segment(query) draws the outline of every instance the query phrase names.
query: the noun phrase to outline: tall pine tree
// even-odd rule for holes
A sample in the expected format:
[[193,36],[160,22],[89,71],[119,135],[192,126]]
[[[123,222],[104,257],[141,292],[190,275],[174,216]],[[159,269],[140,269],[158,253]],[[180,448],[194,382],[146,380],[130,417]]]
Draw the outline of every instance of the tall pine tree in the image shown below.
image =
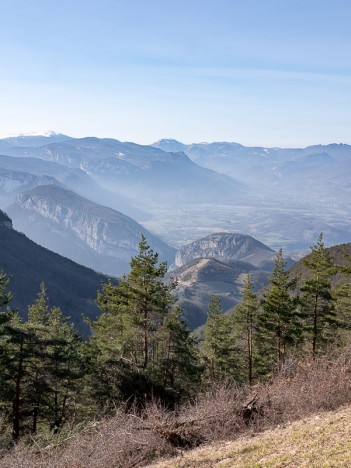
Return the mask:
[[248,274],[244,280],[243,293],[243,297],[241,301],[234,311],[234,317],[238,338],[244,341],[244,346],[243,346],[247,364],[247,379],[250,385],[252,384],[253,380],[254,357],[256,353],[255,349],[255,344],[258,327],[259,307],[257,296],[254,292],[253,286],[250,273]]
[[99,367],[100,380],[104,385],[98,384],[95,388],[103,405],[110,405],[108,395],[114,395],[114,398],[127,398],[149,393],[155,391],[153,377],[155,368],[158,364],[159,331],[174,302],[172,291],[175,285],[172,281],[168,284],[163,281],[168,267],[165,262],[159,263],[158,255],[148,245],[144,235],[139,244],[139,254],[131,259],[131,271],[120,280],[118,285],[111,282],[102,285],[102,289],[98,294],[98,303],[104,313],[91,326],[94,333],[90,341],[92,361],[94,361],[94,354],[100,356],[94,365]]
[[224,314],[220,304],[220,299],[216,296],[212,296],[211,300],[208,307],[209,311],[205,327],[205,338],[203,350],[207,363],[207,367],[210,381],[214,381],[229,380],[234,381],[238,380],[239,372],[238,350],[235,343],[233,330],[234,322],[231,316]]
[[297,308],[298,304],[298,298],[293,295],[293,291],[296,286],[296,279],[290,279],[289,273],[286,268],[286,262],[283,256],[282,249],[280,249],[275,260],[275,265],[270,278],[270,286],[265,292],[261,301],[263,309],[260,319],[259,345],[262,358],[264,355],[268,358],[267,363],[270,368],[271,366],[280,368],[284,362],[288,348],[296,342],[300,334],[300,321]]
[[311,350],[313,355],[322,350],[332,337],[337,323],[334,305],[334,299],[332,294],[331,279],[337,270],[329,252],[326,248],[323,239],[323,233],[321,233],[316,244],[311,247],[311,253],[304,261],[304,265],[308,268],[310,273],[308,277],[301,288],[302,296],[302,307],[307,335]]

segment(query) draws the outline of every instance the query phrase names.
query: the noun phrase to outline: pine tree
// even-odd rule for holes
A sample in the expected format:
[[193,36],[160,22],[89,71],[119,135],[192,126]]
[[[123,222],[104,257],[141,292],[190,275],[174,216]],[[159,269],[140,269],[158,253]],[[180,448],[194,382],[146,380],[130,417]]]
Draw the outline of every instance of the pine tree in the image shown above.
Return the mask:
[[300,332],[300,321],[297,308],[298,300],[296,296],[293,296],[292,292],[296,286],[296,279],[290,279],[289,274],[286,268],[286,262],[283,257],[282,249],[280,249],[275,260],[275,265],[270,278],[270,287],[264,294],[261,303],[263,308],[263,312],[260,316],[259,345],[262,358],[264,354],[268,357],[268,363],[269,367],[276,365],[280,368],[284,362],[288,348],[294,344],[298,339]]
[[121,336],[120,342],[125,345],[126,349],[121,351],[129,354],[128,359],[132,360],[135,367],[146,369],[152,354],[153,340],[156,331],[166,315],[173,300],[171,293],[174,284],[166,285],[163,281],[168,265],[164,262],[158,263],[158,253],[154,253],[152,249],[147,245],[146,239],[143,235],[139,244],[139,254],[131,260],[131,270],[128,276],[120,280],[119,285],[115,286],[110,282],[102,286],[102,291],[98,295],[98,303],[102,309],[115,316],[113,321]]
[[253,381],[253,373],[255,349],[254,348],[258,325],[259,303],[257,299],[257,296],[254,292],[250,273],[249,275],[248,273],[244,281],[243,294],[242,300],[235,310],[233,314],[237,331],[237,336],[243,340],[245,344],[245,350],[247,365],[248,382],[251,385]]
[[305,320],[307,333],[311,346],[312,355],[315,355],[319,350],[323,349],[325,345],[332,336],[333,332],[337,323],[334,307],[334,299],[332,295],[331,283],[331,279],[337,270],[328,250],[326,248],[323,241],[323,233],[321,233],[316,244],[311,247],[311,253],[304,261],[305,266],[310,270],[310,275],[301,288],[302,296],[303,313]]
[[13,311],[10,310],[9,304],[12,298],[12,293],[6,290],[12,278],[2,271],[0,271],[0,326],[11,318]]
[[[29,307],[28,321],[24,322],[15,311],[10,311],[8,303],[12,296],[2,290],[2,296],[7,317],[0,326],[0,405],[5,414],[8,414],[12,424],[12,439],[17,442],[21,435],[29,432],[36,433],[39,424],[49,423],[55,432],[71,417],[72,408],[76,409],[77,389],[77,382],[81,375],[81,366],[78,357],[80,341],[72,326],[68,325],[61,312],[58,308],[49,308],[45,286],[42,282],[36,301]],[[8,277],[4,280],[3,287],[8,286]]]
[[39,292],[34,304],[28,307],[28,320],[26,326],[29,340],[27,345],[29,352],[27,359],[26,384],[28,390],[27,405],[32,415],[32,433],[36,432],[39,417],[48,423],[50,428],[56,433],[69,418],[70,407],[75,407],[77,385],[82,373],[79,360],[79,352],[80,340],[73,326],[67,323],[68,319],[64,318],[60,309],[56,307],[49,307],[49,302],[44,282],[41,283]]
[[45,407],[44,415],[54,433],[57,433],[67,421],[73,422],[76,417],[78,408],[82,408],[83,405],[81,389],[82,379],[84,375],[80,350],[82,342],[73,325],[68,323],[68,318],[64,317],[61,311],[58,307],[51,307],[48,322],[48,331],[49,341],[46,347],[46,370],[48,375],[47,390],[44,396]]
[[176,305],[166,317],[163,325],[159,331],[159,336],[158,355],[156,369],[158,376],[155,380],[164,388],[165,392],[172,396],[174,401],[178,401],[183,397],[188,397],[194,394],[200,383],[203,367],[201,363],[199,350],[197,340],[192,336],[190,331],[183,320],[180,308]]
[[48,300],[45,285],[42,281],[40,285],[40,290],[33,305],[28,306],[28,318],[26,326],[32,341],[28,345],[30,348],[30,356],[28,366],[29,368],[27,378],[29,389],[30,404],[32,407],[32,433],[36,433],[37,427],[39,409],[42,403],[43,397],[48,390],[48,378],[46,354],[46,348],[48,344],[49,336],[48,331],[49,311]]
[[23,380],[25,373],[25,365],[28,353],[27,341],[29,337],[23,322],[18,316],[17,312],[10,309],[9,304],[12,298],[11,292],[5,292],[12,278],[5,273],[0,271],[0,405],[5,414],[9,415],[12,425],[12,437],[15,442],[19,439],[21,428]]
[[1,403],[12,424],[12,439],[16,442],[25,428],[25,424],[28,419],[28,409],[27,405],[29,392],[27,383],[28,365],[31,354],[31,345],[33,341],[33,335],[27,330],[26,325],[19,316],[15,312],[6,323],[2,327],[0,349],[1,347],[0,371],[1,369]]
[[[131,271],[120,280],[118,286],[111,281],[102,285],[102,289],[98,294],[98,304],[104,312],[91,326],[94,333],[90,341],[90,347],[98,352],[100,356],[98,364],[92,356],[91,360],[92,366],[99,366],[100,380],[105,383],[96,387],[97,392],[102,399],[104,392],[107,399],[104,404],[109,405],[107,394],[117,396],[119,391],[122,398],[127,398],[138,391],[135,387],[139,387],[139,395],[144,390],[144,394],[152,391],[153,384],[152,380],[153,370],[157,364],[158,331],[162,325],[174,301],[172,291],[175,285],[172,281],[168,284],[163,281],[168,267],[165,262],[159,263],[157,255],[148,245],[143,235],[139,244],[139,253],[131,261]],[[90,351],[90,357],[95,353]]]
[[338,272],[343,275],[344,281],[334,290],[332,292],[335,302],[335,311],[338,328],[338,337],[342,345],[349,341],[351,326],[351,254],[344,254],[344,257],[347,262],[347,266],[337,265],[336,267]]
[[209,311],[205,327],[204,355],[208,363],[209,376],[211,381],[228,380],[237,380],[239,375],[238,368],[238,352],[233,337],[233,322],[232,317],[224,314],[220,306],[220,299],[216,296],[212,296],[211,300],[208,307]]

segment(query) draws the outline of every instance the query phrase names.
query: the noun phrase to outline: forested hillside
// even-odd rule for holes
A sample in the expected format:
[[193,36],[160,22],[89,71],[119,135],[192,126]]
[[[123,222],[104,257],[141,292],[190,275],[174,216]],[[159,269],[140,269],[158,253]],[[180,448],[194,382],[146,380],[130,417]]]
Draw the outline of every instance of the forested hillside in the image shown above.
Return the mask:
[[[117,407],[121,424],[127,424],[132,413],[139,421],[149,421],[147,431],[156,432],[160,441],[160,451],[142,452],[140,463],[176,447],[191,448],[213,437],[204,433],[203,421],[208,417],[216,418],[224,406],[234,404],[235,425],[240,433],[253,424],[270,424],[318,409],[328,409],[327,403],[337,388],[338,398],[331,403],[331,407],[337,407],[342,399],[350,401],[348,381],[340,377],[349,367],[351,291],[350,245],[326,249],[322,233],[310,253],[289,271],[281,249],[277,254],[273,270],[269,278],[269,285],[258,294],[254,291],[250,273],[246,274],[241,301],[230,314],[223,314],[219,297],[211,297],[203,342],[198,342],[187,327],[173,293],[177,283],[171,280],[165,282],[166,266],[149,246],[145,237],[141,238],[138,255],[131,259],[131,271],[117,283],[109,280],[102,283],[96,296],[101,313],[96,319],[87,321],[92,333],[85,342],[67,321],[59,308],[48,303],[49,291],[43,283],[29,308],[26,321],[12,310],[11,279],[4,271],[0,277],[1,321],[0,388],[3,428],[1,435],[2,453],[6,455],[8,444],[33,440],[40,444],[48,440],[61,444],[63,435],[82,427],[91,428],[91,421],[116,414]],[[308,395],[297,404],[296,392],[307,384],[324,391],[325,395],[314,400]],[[192,400],[209,407],[201,416],[188,406]],[[184,420],[176,418],[180,407],[196,413]],[[285,384],[292,394],[283,398],[279,393]],[[4,228],[10,233],[9,218],[3,215]],[[326,374],[335,380],[325,385]],[[123,466],[141,466],[134,461]],[[235,434],[230,429],[222,435]],[[220,404],[216,411],[209,406]],[[221,419],[231,427],[232,422]],[[227,393],[211,395],[215,391]],[[153,417],[161,418],[157,424]]]
[[100,313],[96,303],[96,292],[102,281],[107,279],[107,277],[48,250],[35,243],[22,234],[13,229],[11,219],[4,213],[0,211],[0,236],[1,240],[0,259],[0,269],[12,277],[11,284],[11,289],[13,296],[11,303],[11,308],[17,308],[21,317],[26,317],[28,305],[33,303],[40,288],[40,284],[44,280],[49,292],[50,305],[60,307],[65,316],[70,316],[80,332],[87,333],[88,328],[83,321],[83,314],[93,319]]

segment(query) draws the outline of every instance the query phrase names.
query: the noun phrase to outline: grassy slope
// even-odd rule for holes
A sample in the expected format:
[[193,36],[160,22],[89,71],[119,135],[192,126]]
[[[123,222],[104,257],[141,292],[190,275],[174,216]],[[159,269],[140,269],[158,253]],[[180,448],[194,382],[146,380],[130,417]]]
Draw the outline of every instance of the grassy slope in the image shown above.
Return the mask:
[[311,467],[318,466],[338,466],[342,467],[351,466],[351,406],[336,411],[324,413],[258,434],[244,437],[232,442],[225,442],[211,445],[186,453],[179,457],[153,465],[153,468],[217,467],[238,467],[242,468],[257,467],[270,467],[301,466]]

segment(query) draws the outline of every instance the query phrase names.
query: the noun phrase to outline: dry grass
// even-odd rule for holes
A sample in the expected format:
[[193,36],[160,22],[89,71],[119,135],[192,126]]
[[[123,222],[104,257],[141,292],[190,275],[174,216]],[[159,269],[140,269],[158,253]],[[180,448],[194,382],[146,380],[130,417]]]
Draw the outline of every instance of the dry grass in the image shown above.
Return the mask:
[[149,466],[149,468],[171,468],[220,467],[226,468],[233,467],[243,468],[264,467],[344,467],[351,466],[351,407],[346,409],[325,413],[272,430],[268,430],[261,434],[242,437],[233,442],[224,442],[210,445],[187,453],[180,457]]
[[[202,444],[210,444],[216,441],[233,440],[274,428],[321,412],[333,410],[351,403],[351,347],[341,353],[332,355],[327,358],[307,359],[303,362],[292,361],[287,363],[283,371],[270,382],[258,385],[253,389],[244,388],[238,389],[222,386],[200,396],[195,403],[185,406],[176,413],[168,412],[159,405],[151,403],[141,417],[136,414],[126,414],[122,409],[112,418],[90,425],[80,432],[59,443],[54,439],[44,445],[36,441],[30,447],[20,444],[1,459],[0,466],[8,468],[16,467],[48,467],[57,468],[120,467],[127,468],[144,466],[155,460],[175,455]],[[280,452],[279,446],[284,443],[285,430],[280,429],[266,434],[268,440],[270,434],[279,441],[274,448],[267,441],[267,450],[264,444],[256,450],[254,442],[247,441],[235,450],[242,450],[241,457],[247,457],[247,464],[235,465],[224,444],[217,450],[225,450],[218,455],[211,449],[206,449],[214,458],[206,464],[180,465],[179,466],[213,466],[221,461],[222,466],[287,466],[291,457],[296,457],[295,445],[291,443],[291,453],[287,442],[287,453]],[[251,412],[243,411],[245,404],[254,394],[258,394]],[[334,447],[342,447],[342,436],[340,433],[335,440]],[[255,456],[261,465],[250,461],[249,456]],[[167,466],[178,466],[174,458]],[[301,429],[301,437],[296,435],[303,443],[305,435]],[[273,460],[271,465],[270,456],[280,461]],[[226,465],[223,457],[229,459]],[[233,459],[239,455],[234,452]]]

